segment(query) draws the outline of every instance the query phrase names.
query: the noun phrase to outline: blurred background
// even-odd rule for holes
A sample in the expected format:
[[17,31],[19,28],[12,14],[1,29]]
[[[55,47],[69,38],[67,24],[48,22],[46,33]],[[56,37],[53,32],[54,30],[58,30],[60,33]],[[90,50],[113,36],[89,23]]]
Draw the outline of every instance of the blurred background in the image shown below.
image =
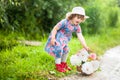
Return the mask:
[[8,36],[8,33],[16,33],[25,36],[27,39],[40,40],[43,38],[45,38],[49,34],[51,30],[57,22],[64,18],[65,18],[66,13],[71,11],[73,7],[77,6],[81,6],[85,8],[86,12],[86,14],[90,17],[85,23],[81,24],[82,28],[84,34],[99,34],[105,31],[109,28],[114,28],[119,27],[120,23],[120,0],[65,0],[67,1],[61,0],[0,0],[0,31],[7,34]]
[[[76,67],[71,65],[69,61],[70,56],[74,54],[79,50],[82,48],[82,47],[75,34],[73,34],[73,38],[70,42],[69,47],[70,47],[70,51],[67,62],[73,70],[69,72],[64,73],[60,73],[56,71],[55,72],[54,63],[54,58],[50,56],[44,51],[44,47],[47,40],[48,36],[52,29],[60,20],[65,18],[66,14],[66,13],[71,11],[73,7],[80,6],[84,7],[86,11],[86,16],[87,14],[90,18],[85,21],[85,22],[80,24],[82,29],[82,32],[86,40],[86,42],[91,49],[98,55],[103,55],[107,49],[111,48],[115,46],[120,45],[120,0],[0,0],[0,80],[53,80],[58,80],[57,78],[72,74],[76,74]],[[26,41],[30,42],[33,41],[37,41],[41,43],[34,47],[34,43],[29,43],[32,45],[28,45],[27,46],[25,42],[21,43],[21,41]]]

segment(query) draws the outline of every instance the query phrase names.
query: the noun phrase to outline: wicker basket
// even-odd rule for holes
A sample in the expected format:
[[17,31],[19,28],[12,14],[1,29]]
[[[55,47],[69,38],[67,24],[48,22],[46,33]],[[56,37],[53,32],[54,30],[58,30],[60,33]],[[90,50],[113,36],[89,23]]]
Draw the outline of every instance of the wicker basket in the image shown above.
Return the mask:
[[78,72],[82,72],[81,67],[83,66],[79,65],[81,66],[76,66]]

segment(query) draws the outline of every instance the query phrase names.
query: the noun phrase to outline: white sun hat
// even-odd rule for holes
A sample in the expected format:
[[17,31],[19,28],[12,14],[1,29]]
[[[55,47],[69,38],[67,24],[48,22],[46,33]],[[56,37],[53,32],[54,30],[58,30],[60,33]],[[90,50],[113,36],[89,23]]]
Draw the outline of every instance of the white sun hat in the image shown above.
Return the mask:
[[77,14],[84,15],[85,18],[89,18],[89,16],[86,16],[84,8],[80,7],[74,7],[72,10],[71,14]]

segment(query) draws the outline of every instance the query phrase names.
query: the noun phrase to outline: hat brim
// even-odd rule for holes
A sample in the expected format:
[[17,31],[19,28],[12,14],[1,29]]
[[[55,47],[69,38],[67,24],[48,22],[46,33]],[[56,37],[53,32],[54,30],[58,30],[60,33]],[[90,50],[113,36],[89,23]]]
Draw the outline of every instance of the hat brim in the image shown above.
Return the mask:
[[[78,13],[72,12],[70,12],[70,16],[72,14],[74,14],[83,15]],[[89,16],[84,15],[85,19],[90,18]]]
[[85,16],[85,19],[90,18],[89,16]]

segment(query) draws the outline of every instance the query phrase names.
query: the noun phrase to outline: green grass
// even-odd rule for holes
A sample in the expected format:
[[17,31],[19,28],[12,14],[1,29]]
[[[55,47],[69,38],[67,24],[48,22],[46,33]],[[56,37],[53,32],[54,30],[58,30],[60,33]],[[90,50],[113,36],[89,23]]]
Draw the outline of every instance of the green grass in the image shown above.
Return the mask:
[[94,51],[99,55],[104,54],[105,50],[111,49],[110,48],[115,46],[120,45],[120,26],[119,28],[115,28],[107,29],[108,30],[100,35],[91,36],[87,37],[87,40],[88,44],[93,50]]
[[[55,70],[54,62],[54,58],[45,52],[44,49],[45,44],[46,40],[43,40],[41,45],[36,47],[37,46],[27,46],[20,44],[16,46],[12,47],[12,49],[6,49],[1,51],[0,54],[0,79],[3,80],[48,80],[48,78],[57,78],[68,75],[75,73],[76,73],[76,67],[71,65],[69,60],[71,55],[75,54],[76,52],[82,48],[82,47],[78,39],[76,38],[72,38],[72,39],[69,43],[70,52],[68,58],[67,62],[73,70],[69,72],[64,73],[60,73],[56,71]],[[99,35],[93,35],[85,36],[86,41],[89,47],[95,52],[99,55],[103,55],[105,51],[109,49],[118,45],[120,45],[120,28],[114,28],[110,29],[109,29],[105,32]],[[55,72],[55,74],[51,74],[48,72],[53,71]]]

